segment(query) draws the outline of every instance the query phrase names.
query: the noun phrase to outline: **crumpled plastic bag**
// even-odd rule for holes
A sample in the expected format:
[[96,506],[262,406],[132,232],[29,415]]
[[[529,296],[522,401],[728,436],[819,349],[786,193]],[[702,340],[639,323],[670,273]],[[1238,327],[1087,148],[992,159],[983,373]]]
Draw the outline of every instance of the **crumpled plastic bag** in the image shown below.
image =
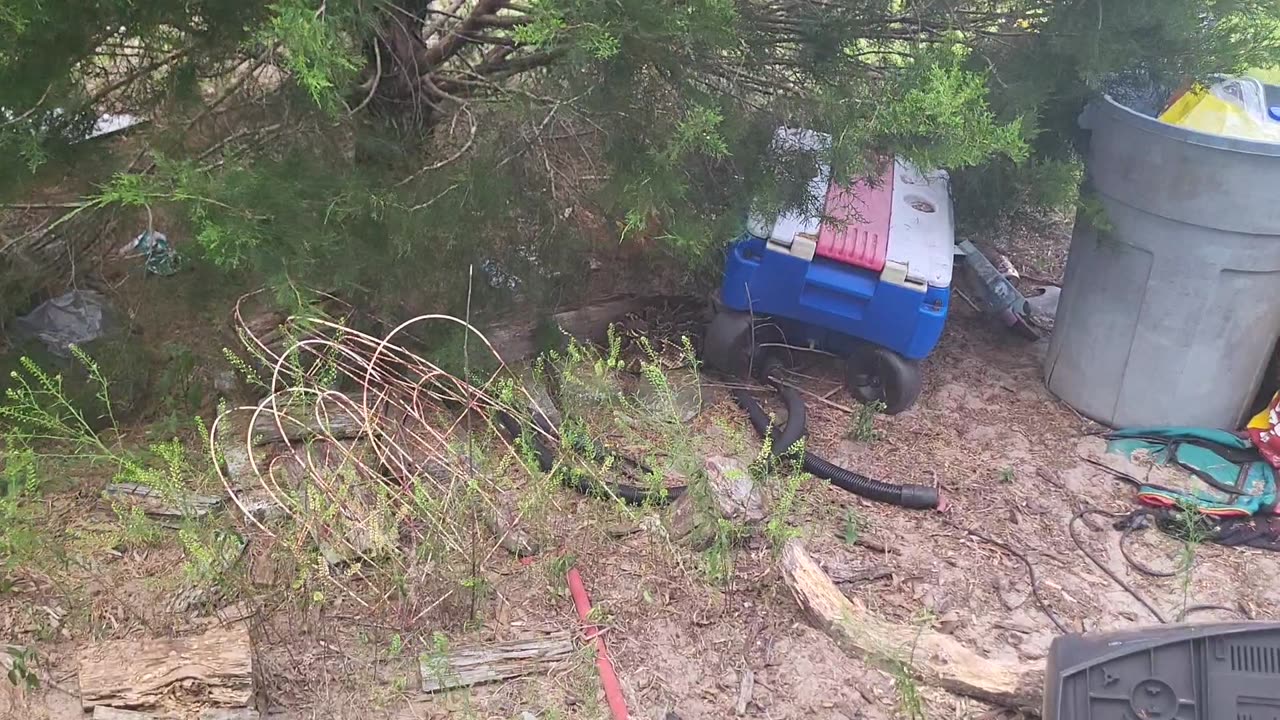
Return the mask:
[[148,230],[141,233],[117,252],[122,256],[140,256],[145,258],[144,266],[147,271],[153,274],[161,276],[169,276],[174,274],[181,268],[182,258],[172,246],[163,232]]
[[1280,124],[1268,117],[1261,90],[1253,87],[1260,84],[1249,78],[1224,80],[1208,88],[1201,86],[1193,87],[1181,95],[1158,117],[1161,121],[1200,132],[1225,136],[1280,143]]
[[75,345],[84,345],[103,336],[112,325],[112,311],[106,297],[99,293],[89,290],[73,290],[38,305],[30,314],[14,319],[18,334],[36,338],[54,354],[66,358],[71,357],[70,346]]
[[1280,392],[1277,392],[1266,407],[1251,418],[1246,427],[1246,432],[1252,442],[1259,452],[1271,465],[1280,469],[1280,411]]

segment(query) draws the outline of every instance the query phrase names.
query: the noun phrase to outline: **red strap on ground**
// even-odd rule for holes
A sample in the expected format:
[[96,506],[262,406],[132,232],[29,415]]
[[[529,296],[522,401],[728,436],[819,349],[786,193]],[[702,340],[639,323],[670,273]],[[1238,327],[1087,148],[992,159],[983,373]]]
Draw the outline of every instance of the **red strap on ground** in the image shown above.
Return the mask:
[[567,580],[570,591],[579,616],[583,624],[584,637],[589,641],[594,641],[596,646],[596,663],[605,695],[613,720],[628,720],[629,714],[617,675],[609,658],[606,645],[598,627],[588,621],[592,606],[580,575],[574,567],[567,572]]

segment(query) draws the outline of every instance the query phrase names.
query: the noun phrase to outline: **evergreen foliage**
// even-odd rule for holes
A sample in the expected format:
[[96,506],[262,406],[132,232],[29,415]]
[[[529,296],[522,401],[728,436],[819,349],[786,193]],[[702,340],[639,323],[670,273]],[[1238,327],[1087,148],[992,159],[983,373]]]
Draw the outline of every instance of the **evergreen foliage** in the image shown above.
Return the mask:
[[[133,134],[143,152],[113,153],[110,169],[97,171],[91,206],[166,207],[187,219],[188,248],[226,268],[251,269],[277,281],[365,289],[381,299],[428,287],[458,304],[468,267],[487,268],[490,294],[509,294],[511,274],[524,280],[520,290],[581,288],[581,242],[607,237],[663,249],[692,272],[715,266],[716,250],[737,233],[749,203],[777,209],[805,202],[802,181],[816,160],[830,161],[840,179],[865,175],[890,152],[955,173],[961,217],[986,218],[1024,204],[1060,204],[1077,180],[1075,118],[1085,99],[1128,71],[1169,89],[1189,78],[1280,64],[1280,6],[1270,0],[336,0],[15,0],[0,9],[0,192],[16,193],[105,155],[100,146],[79,141],[100,112],[131,112],[151,121]],[[828,157],[778,157],[769,140],[778,125],[814,128],[834,137]]]

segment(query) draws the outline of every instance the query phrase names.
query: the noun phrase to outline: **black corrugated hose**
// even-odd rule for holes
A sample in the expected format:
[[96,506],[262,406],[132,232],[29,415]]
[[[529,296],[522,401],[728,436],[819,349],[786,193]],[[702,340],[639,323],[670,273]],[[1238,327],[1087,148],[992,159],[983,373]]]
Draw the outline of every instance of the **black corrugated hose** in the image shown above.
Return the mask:
[[[844,490],[872,500],[914,509],[937,509],[940,500],[937,488],[913,484],[899,485],[873,479],[834,464],[806,450],[803,459],[804,470]],[[772,451],[775,456],[783,455],[805,433],[805,406],[803,400],[793,388],[777,383],[777,388],[788,409],[788,417],[785,427],[774,430]],[[735,401],[748,413],[752,425],[762,438],[770,432],[770,418],[755,400],[742,389],[734,392]]]
[[[571,483],[573,488],[581,494],[596,497],[614,496],[629,504],[636,505],[659,502],[672,502],[685,492],[686,486],[668,487],[662,494],[649,489],[621,483],[594,483],[588,478],[574,474]],[[551,472],[555,463],[554,455],[544,442],[541,433],[533,432],[529,435],[542,472]],[[503,428],[513,441],[522,436],[522,430],[518,421],[505,411],[499,411],[498,419]],[[559,439],[558,432],[542,414],[534,411],[534,423],[547,435]],[[604,462],[608,454],[601,448],[593,445],[589,447],[577,447],[580,451],[585,452],[598,462]],[[619,460],[632,465],[644,475],[652,472],[648,467],[619,454]]]

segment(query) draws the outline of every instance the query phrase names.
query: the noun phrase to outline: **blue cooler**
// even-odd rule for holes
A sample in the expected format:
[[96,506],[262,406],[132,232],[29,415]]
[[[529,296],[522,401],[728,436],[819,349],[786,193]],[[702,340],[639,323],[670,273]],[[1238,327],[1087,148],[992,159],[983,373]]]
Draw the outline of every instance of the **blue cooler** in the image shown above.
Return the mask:
[[[943,172],[923,173],[901,158],[886,163],[878,177],[846,187],[831,183],[829,167],[821,167],[809,184],[815,207],[823,207],[822,216],[782,215],[771,222],[752,216],[747,233],[730,246],[720,296],[721,309],[708,332],[705,353],[709,362],[728,370],[741,369],[744,328],[757,346],[761,340],[822,349],[846,357],[850,390],[863,402],[883,402],[887,413],[901,412],[915,402],[921,386],[917,361],[929,355],[940,338],[948,311],[954,258],[954,220],[947,175]],[[818,133],[783,129],[774,142],[799,144],[801,150],[811,150],[825,138]]]

